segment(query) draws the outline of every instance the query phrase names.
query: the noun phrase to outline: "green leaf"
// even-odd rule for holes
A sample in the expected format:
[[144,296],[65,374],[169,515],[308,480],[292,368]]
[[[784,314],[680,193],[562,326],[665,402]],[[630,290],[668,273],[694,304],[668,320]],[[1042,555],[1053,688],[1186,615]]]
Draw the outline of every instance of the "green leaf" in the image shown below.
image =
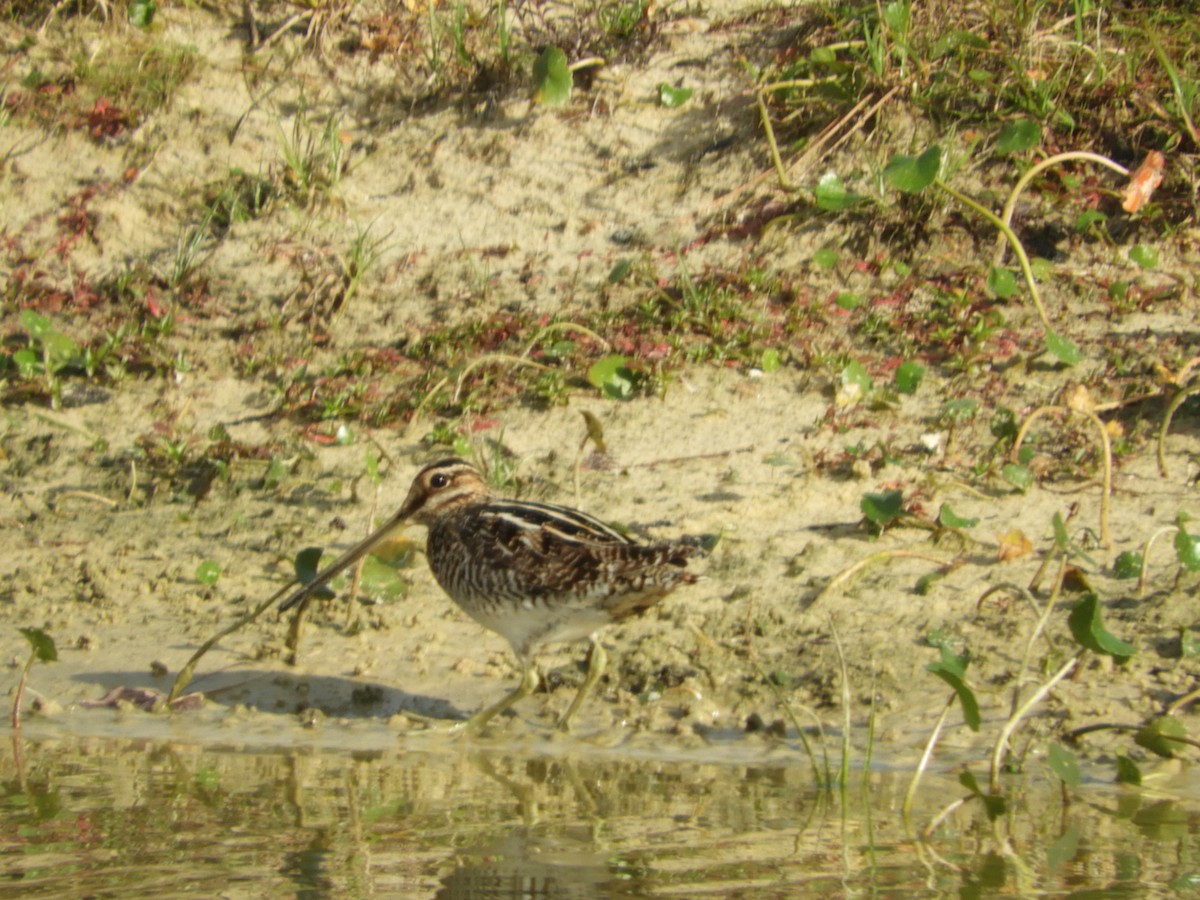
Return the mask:
[[868,493],[863,496],[860,502],[860,509],[866,518],[879,527],[883,527],[893,522],[903,512],[903,495],[901,490],[892,490],[879,493]]
[[1023,118],[1008,123],[1000,132],[996,141],[996,151],[1002,155],[1006,155],[1031,149],[1041,141],[1042,131],[1040,124],[1034,120]]
[[[316,578],[320,571],[320,563],[323,553],[322,547],[309,547],[299,552],[294,559],[294,569],[297,581],[304,585],[311,584]],[[323,599],[334,597],[334,593],[326,584],[313,591],[313,596]]]
[[1082,598],[1069,615],[1068,623],[1073,636],[1080,645],[1099,654],[1112,656],[1118,662],[1124,662],[1136,652],[1134,647],[1114,636],[1104,627],[1098,598],[1095,593],[1089,593]]
[[1048,762],[1051,769],[1069,788],[1076,788],[1081,782],[1081,773],[1077,757],[1059,743],[1050,744],[1048,755]]
[[31,378],[41,374],[44,368],[39,354],[28,348],[13,352],[12,358],[22,378]]
[[1200,549],[1195,538],[1185,529],[1181,522],[1177,527],[1174,542],[1178,562],[1183,568],[1190,572],[1200,571]]
[[760,362],[760,368],[762,372],[769,374],[779,370],[782,365],[782,360],[778,351],[772,348],[768,348],[763,351]]
[[1019,431],[1014,411],[1006,407],[998,407],[995,412],[989,424],[990,433],[998,440],[1014,440]]
[[21,312],[21,323],[31,338],[41,341],[54,332],[53,326],[48,318],[31,309],[26,309]]
[[814,264],[823,269],[829,270],[835,267],[838,262],[838,255],[836,251],[830,248],[823,248],[816,251],[813,255],[812,260]]
[[1113,577],[1119,579],[1130,579],[1140,577],[1143,564],[1143,558],[1141,554],[1133,551],[1126,551],[1119,554],[1113,565]]
[[926,371],[924,366],[915,360],[907,360],[897,367],[894,378],[894,383],[897,391],[902,394],[911,395],[915,393],[922,381]]
[[986,49],[989,45],[986,39],[972,32],[964,30],[954,30],[942,34],[933,44],[930,50],[930,58],[938,59],[961,48],[978,49]]
[[1073,366],[1082,360],[1082,353],[1074,343],[1052,331],[1046,331],[1046,350],[1061,362],[1068,366]]
[[128,16],[130,24],[139,29],[147,29],[151,25],[157,9],[156,0],[133,0],[129,7]]
[[363,566],[360,584],[363,592],[380,601],[388,602],[403,598],[408,591],[408,584],[398,573],[395,567],[387,564],[374,556],[368,556]]
[[1133,247],[1129,250],[1129,259],[1141,268],[1147,270],[1152,270],[1158,267],[1159,263],[1159,258],[1157,250],[1149,246],[1140,244]]
[[1003,267],[990,266],[986,280],[987,286],[1000,299],[1008,299],[1017,293],[1018,287],[1016,278],[1011,270]]
[[1033,276],[1036,281],[1044,281],[1049,279],[1054,273],[1054,263],[1042,257],[1035,257],[1030,260],[1030,266]]
[[607,280],[609,284],[617,284],[624,280],[632,272],[633,266],[633,261],[628,258],[622,258],[617,261],[610,271]]
[[872,388],[873,384],[871,377],[863,365],[859,362],[855,360],[850,362],[842,372],[841,377],[842,385],[854,385],[861,389],[863,395]]
[[1140,769],[1135,762],[1122,754],[1118,754],[1116,759],[1117,781],[1122,784],[1137,786],[1141,785],[1142,779]]
[[973,774],[965,770],[959,774],[959,783],[984,804],[985,811],[989,819],[993,821],[1006,813],[1007,801],[1003,796],[983,792]]
[[935,584],[936,584],[945,577],[945,573],[940,571],[934,571],[921,576],[917,581],[914,587],[914,592],[919,596],[927,596]]
[[1046,850],[1047,865],[1053,871],[1074,859],[1078,853],[1080,842],[1080,829],[1072,823]]
[[222,571],[220,565],[212,560],[204,560],[198,566],[195,575],[196,580],[200,583],[206,585],[213,585],[218,581]]
[[836,297],[834,302],[842,309],[847,311],[851,311],[863,305],[864,301],[863,297],[858,294],[850,292],[840,292]]
[[1070,539],[1065,524],[1060,514],[1056,512],[1052,519],[1052,524],[1055,540],[1056,549],[1062,552],[1067,552],[1070,548]]
[[587,375],[588,381],[610,399],[626,400],[632,396],[636,382],[636,374],[626,366],[627,358],[614,354],[600,359],[589,368]]
[[52,662],[58,660],[56,647],[52,638],[40,628],[27,627],[18,629],[30,644],[38,660],[44,662]]
[[895,155],[885,166],[883,174],[885,182],[892,187],[904,193],[916,193],[928,187],[937,177],[941,162],[940,146],[934,145],[919,156]]
[[288,470],[286,465],[282,459],[277,456],[273,456],[270,461],[266,472],[264,476],[264,484],[263,486],[265,490],[272,490],[280,484],[286,475]]
[[949,504],[943,503],[939,511],[937,522],[944,527],[959,529],[968,529],[976,526],[980,520],[979,518],[967,518],[956,515],[950,507]]
[[1153,719],[1137,731],[1134,738],[1136,744],[1163,758],[1173,758],[1176,752],[1186,745],[1179,739],[1187,737],[1187,731],[1182,721],[1172,716],[1160,716]]
[[957,424],[969,421],[974,418],[978,410],[979,402],[972,398],[957,398],[945,401],[938,417],[948,422]]
[[1026,466],[1022,464],[1011,463],[1005,465],[1001,472],[1002,478],[1022,492],[1026,491],[1035,482],[1035,477],[1032,471]]
[[941,660],[926,665],[926,670],[935,675],[948,684],[956,692],[965,722],[972,731],[979,731],[982,721],[977,701],[972,690],[966,682],[965,675],[969,662],[969,654],[957,655],[944,643],[940,648]]
[[1074,225],[1075,231],[1082,234],[1087,232],[1095,225],[1104,223],[1108,218],[1105,214],[1096,210],[1086,210],[1077,216]]
[[534,101],[547,106],[558,106],[568,102],[572,93],[573,78],[564,52],[559,47],[548,46],[535,62],[533,68],[533,75],[535,88]]
[[668,108],[677,108],[683,106],[693,95],[693,88],[680,87],[676,88],[664,82],[659,85],[659,102],[661,106]]
[[860,202],[864,199],[862,195],[847,190],[839,177],[834,173],[827,173],[819,181],[814,190],[815,199],[819,208],[829,211],[840,211],[850,207]]
[[1187,627],[1181,626],[1179,630],[1180,636],[1180,642],[1181,656],[1186,659],[1194,659],[1200,656],[1200,637]]
[[894,0],[884,7],[882,19],[892,33],[899,35],[907,33],[910,24],[911,14],[911,7],[909,3],[898,0]]

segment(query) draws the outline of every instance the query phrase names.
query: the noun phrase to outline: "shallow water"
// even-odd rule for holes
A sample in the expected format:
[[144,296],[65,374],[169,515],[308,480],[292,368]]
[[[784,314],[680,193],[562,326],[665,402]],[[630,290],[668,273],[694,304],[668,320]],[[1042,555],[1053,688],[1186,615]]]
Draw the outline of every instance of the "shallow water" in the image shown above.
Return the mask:
[[[1099,896],[1168,894],[1200,884],[1199,821],[1195,777],[1180,771],[1160,795],[1097,784],[1077,790],[1068,803],[1048,778],[1027,776],[1012,791],[1009,813],[991,823],[975,802],[952,815],[926,840],[917,840],[899,812],[910,774],[890,771],[854,772],[847,792],[819,789],[807,757],[789,748],[755,764],[616,756],[567,742],[517,748],[448,739],[423,747],[361,752],[215,749],[167,741],[53,737],[4,741],[0,822],[4,897],[451,897],[541,898],[669,896],[765,897],[958,894],[962,896],[1099,891]],[[949,774],[924,779],[913,819],[919,831],[945,803],[965,793]]]

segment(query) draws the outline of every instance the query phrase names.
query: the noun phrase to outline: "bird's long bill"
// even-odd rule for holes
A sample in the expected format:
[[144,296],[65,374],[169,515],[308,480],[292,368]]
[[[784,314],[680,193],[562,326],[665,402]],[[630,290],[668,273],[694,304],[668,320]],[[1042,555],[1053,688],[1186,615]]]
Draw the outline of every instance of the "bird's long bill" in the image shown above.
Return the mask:
[[301,586],[280,603],[278,610],[283,612],[298,604],[313,591],[326,584],[366,555],[406,521],[409,515],[408,503],[403,508],[382,526],[341,555],[338,559],[317,574],[313,580]]

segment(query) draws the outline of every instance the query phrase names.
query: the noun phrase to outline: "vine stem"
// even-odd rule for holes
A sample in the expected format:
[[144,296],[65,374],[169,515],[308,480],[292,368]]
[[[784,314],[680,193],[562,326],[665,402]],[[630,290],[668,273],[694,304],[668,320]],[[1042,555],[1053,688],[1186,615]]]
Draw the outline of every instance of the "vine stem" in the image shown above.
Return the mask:
[[953,188],[939,178],[933,183],[960,202],[980,215],[997,228],[1012,247],[1016,254],[1032,300],[1045,330],[1052,333],[1053,329],[1045,311],[1036,284],[1029,259],[1020,241],[1009,225],[994,213],[971,198]]
[[1103,460],[1103,473],[1100,518],[1101,543],[1108,549],[1112,547],[1110,528],[1110,514],[1112,486],[1112,455],[1111,444],[1106,427],[1094,412],[1088,408],[1065,406],[1043,406],[1032,411],[1022,424],[1015,438],[1010,458],[1015,464],[1019,459],[1019,451],[1031,426],[1035,420],[1049,413],[1076,413],[1088,419],[1094,424],[1099,435]]
[[1012,733],[1033,708],[1042,701],[1055,685],[1073,670],[1079,660],[1079,656],[1073,656],[1014,713],[1005,724],[996,742],[991,763],[989,785],[990,791],[994,794],[999,793],[999,778],[1000,768]]
[[[1018,181],[1011,192],[1001,214],[1001,219],[1005,226],[1010,226],[1020,193],[1042,172],[1063,162],[1078,160],[1090,161],[1107,167],[1121,175],[1128,177],[1130,171],[1107,157],[1088,151],[1070,151],[1052,156],[1031,167]],[[993,264],[1002,265],[1004,258],[1005,241],[1000,240],[993,258]]]

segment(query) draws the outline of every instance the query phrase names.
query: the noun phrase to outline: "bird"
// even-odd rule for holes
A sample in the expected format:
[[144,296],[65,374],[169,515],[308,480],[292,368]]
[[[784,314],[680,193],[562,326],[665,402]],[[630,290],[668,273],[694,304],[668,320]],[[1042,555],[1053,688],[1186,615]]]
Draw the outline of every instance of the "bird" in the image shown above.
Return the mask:
[[410,521],[428,528],[426,556],[436,582],[469,617],[507,639],[522,668],[517,687],[497,703],[483,708],[463,723],[470,732],[481,732],[489,722],[535,691],[542,680],[535,658],[546,645],[589,640],[587,675],[557,727],[568,732],[575,715],[602,675],[608,659],[596,633],[604,627],[646,611],[678,587],[697,583],[699,576],[686,568],[691,559],[704,554],[702,538],[686,537],[674,541],[640,542],[584,512],[563,506],[505,498],[495,494],[478,468],[457,456],[428,464],[418,472],[402,505],[392,518],[279,603],[280,614],[295,606]]

